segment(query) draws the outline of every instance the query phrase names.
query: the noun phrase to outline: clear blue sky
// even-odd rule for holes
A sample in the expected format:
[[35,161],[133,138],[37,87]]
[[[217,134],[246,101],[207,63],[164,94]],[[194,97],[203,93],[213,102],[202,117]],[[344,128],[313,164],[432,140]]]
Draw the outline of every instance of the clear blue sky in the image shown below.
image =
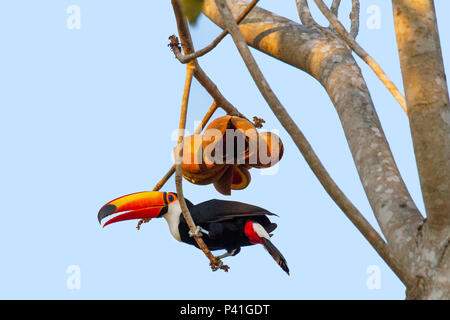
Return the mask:
[[[226,261],[232,267],[229,273],[211,271],[201,251],[175,241],[170,235],[164,220],[154,220],[137,231],[135,222],[125,222],[101,229],[96,216],[99,208],[111,199],[132,192],[151,190],[171,165],[172,133],[177,128],[185,69],[174,57],[167,46],[167,37],[177,31],[169,1],[107,1],[103,0],[39,1],[16,0],[0,2],[0,122],[1,155],[0,162],[1,213],[0,230],[0,298],[117,299],[404,299],[404,287],[362,236],[327,195],[257,90],[228,36],[211,54],[199,60],[202,66],[230,101],[249,117],[256,115],[266,120],[265,128],[279,130],[286,151],[276,174],[264,175],[254,168],[250,187],[233,193],[231,199],[258,205],[278,214],[274,220],[278,225],[273,241],[287,259],[292,274],[288,278],[261,246],[243,248],[240,254]],[[334,179],[371,223],[376,224],[351,158],[338,117],[322,87],[307,74],[253,50],[264,74],[286,108],[297,122]],[[418,208],[423,209],[407,119],[400,107],[365,65],[361,64],[379,115],[397,163]],[[398,86],[402,86],[389,0],[362,0],[360,43],[382,66]],[[213,101],[201,86],[194,82],[189,109],[188,126],[191,131]],[[444,14],[450,10],[449,1],[437,0],[436,4],[444,56],[448,71],[450,22]],[[197,49],[203,47],[219,33],[219,29],[203,16],[192,32]],[[209,186],[197,186],[184,182],[185,196],[195,203],[213,198],[226,199]],[[298,21],[294,1],[261,1],[260,6]],[[67,29],[67,7],[74,4],[81,9],[81,29]],[[367,28],[368,7],[375,5],[381,10],[380,29]],[[68,289],[67,282],[75,264],[81,273],[79,289]],[[369,289],[367,282],[372,273],[370,265],[379,270],[379,289]],[[173,178],[164,187],[165,191],[175,191]],[[347,18],[348,6],[343,4],[341,16]]]

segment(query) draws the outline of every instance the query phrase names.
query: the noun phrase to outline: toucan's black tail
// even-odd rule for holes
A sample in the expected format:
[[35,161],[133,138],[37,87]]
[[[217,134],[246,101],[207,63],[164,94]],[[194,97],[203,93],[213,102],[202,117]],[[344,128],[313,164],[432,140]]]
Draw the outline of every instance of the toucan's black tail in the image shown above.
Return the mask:
[[263,238],[262,237],[264,247],[266,248],[269,253],[274,259],[281,268],[289,275],[289,269],[287,265],[287,261],[286,260],[281,253],[269,239]]

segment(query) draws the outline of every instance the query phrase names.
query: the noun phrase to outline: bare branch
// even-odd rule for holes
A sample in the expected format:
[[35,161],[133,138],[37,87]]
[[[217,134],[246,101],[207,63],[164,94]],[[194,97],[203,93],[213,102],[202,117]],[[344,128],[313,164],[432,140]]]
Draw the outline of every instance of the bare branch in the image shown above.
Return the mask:
[[[201,122],[196,129],[195,128],[194,134],[199,134],[204,128],[212,116],[218,108],[218,107],[215,101],[214,101],[210,108],[208,110]],[[173,165],[165,175],[156,185],[153,189],[153,191],[159,191],[162,187],[167,181],[175,172],[175,165]]]
[[392,0],[394,23],[403,81],[408,108],[408,116],[422,194],[428,219],[423,223],[418,241],[419,253],[413,263],[416,272],[421,278],[411,296],[420,299],[450,299],[450,137],[450,106],[448,85],[445,72],[434,1],[426,0]]
[[411,112],[408,114],[422,191],[428,219],[437,229],[450,227],[450,110],[449,95],[437,25],[435,9],[432,1],[415,1],[393,0],[394,20],[403,80],[408,106]]
[[[405,99],[393,82],[389,78],[376,61],[356,42],[352,36],[348,34],[344,27],[336,17],[332,13],[324,3],[322,0],[314,0],[317,5],[321,11],[326,17],[330,22],[332,26],[353,51],[364,61],[365,61],[395,98],[406,113],[407,113],[407,108]],[[357,33],[357,29],[355,23],[352,23],[354,30],[355,37]]]
[[301,131],[285,109],[271,89],[256,63],[249,49],[245,40],[233,18],[233,16],[227,4],[224,0],[214,0],[222,18],[224,25],[229,31],[255,83],[263,96],[276,116],[292,138],[313,171],[319,180],[332,198],[366,238],[380,255],[398,276],[407,286],[413,283],[412,279],[407,269],[402,267],[393,255],[387,245],[378,233],[372,227],[358,210],[343,193],[328,174]]
[[331,12],[337,17],[338,17],[338,13],[340,4],[341,4],[341,0],[333,0],[332,4],[330,8]]
[[207,91],[221,108],[225,110],[227,114],[241,117],[244,118],[246,117],[238,111],[222,94],[214,83],[203,70],[200,66],[197,66],[194,75],[197,80]]
[[[194,132],[194,134],[199,134],[204,128],[214,113],[218,108],[218,107],[215,101],[213,103],[203,118],[201,122]],[[155,186],[152,191],[159,191],[175,172],[176,168],[175,163]],[[136,229],[140,230],[141,225],[150,221],[150,219],[141,219],[142,220],[139,220]]]
[[[206,54],[216,47],[225,37],[228,33],[228,30],[223,30],[220,35],[215,39],[207,46],[195,52],[191,53],[187,55],[176,55],[177,59],[182,63],[186,63],[191,61]],[[244,19],[256,5],[259,1],[260,0],[253,0],[245,9],[239,16],[236,21],[238,25],[243,19]]]
[[159,191],[175,172],[175,165],[173,165],[163,177],[156,185],[153,189],[153,191]]
[[[200,67],[195,59],[187,64],[187,71],[180,116],[179,134],[178,143],[175,153],[175,182],[178,196],[183,215],[192,233],[196,235],[197,229],[186,204],[183,193],[182,184],[182,170],[183,144],[189,95],[192,79],[196,72]],[[172,5],[176,19],[180,37],[185,53],[190,53],[194,52],[191,36],[180,6],[177,0],[171,0]],[[212,254],[204,242],[201,237],[195,236],[195,239],[199,247],[209,259],[212,270],[223,269],[224,271],[228,271],[229,267],[225,265]],[[180,49],[176,44],[172,49]],[[236,109],[228,103],[231,107],[236,113]]]
[[298,13],[301,21],[304,25],[312,26],[316,26],[317,24],[313,18],[311,14],[307,0],[296,0],[296,4]]
[[[192,61],[195,65],[194,76],[199,82],[208,92],[220,107],[225,110],[228,114],[243,117],[240,113],[221,93],[213,81],[206,74],[198,63],[196,59]],[[180,8],[177,0],[172,0],[172,5],[174,8],[174,12],[176,20],[178,31],[180,37],[181,45],[186,56],[194,52],[195,52],[189,28],[183,15],[181,10],[177,10]],[[178,43],[178,38],[176,41],[171,37],[171,41],[170,45],[173,51],[176,56],[181,54],[180,47]]]
[[[238,26],[248,45],[309,74],[321,83],[329,96],[338,114],[362,184],[377,220],[392,252],[404,267],[409,267],[414,259],[417,233],[418,228],[423,222],[423,217],[414,202],[398,170],[379,120],[370,94],[360,69],[346,44],[340,37],[324,28],[309,28],[256,6],[249,15],[250,23],[242,23]],[[206,0],[202,12],[219,26],[225,28],[223,21],[214,0]],[[242,0],[227,0],[235,16],[246,6],[246,2]]]
[[360,16],[360,4],[359,0],[352,0],[352,10],[350,14],[351,26],[350,32],[350,36],[355,40],[357,36],[359,31],[359,26],[360,20],[359,22]]
[[[181,109],[179,131],[178,144],[175,153],[175,180],[177,195],[182,211],[183,216],[192,234],[197,234],[197,228],[187,206],[184,196],[182,186],[182,165],[183,149],[184,133],[186,122],[189,94],[195,67],[195,63],[187,63],[187,71]],[[194,236],[199,248],[203,251],[210,261],[211,269],[216,270],[219,268],[228,271],[229,266],[223,265],[222,262],[215,258],[200,236]]]

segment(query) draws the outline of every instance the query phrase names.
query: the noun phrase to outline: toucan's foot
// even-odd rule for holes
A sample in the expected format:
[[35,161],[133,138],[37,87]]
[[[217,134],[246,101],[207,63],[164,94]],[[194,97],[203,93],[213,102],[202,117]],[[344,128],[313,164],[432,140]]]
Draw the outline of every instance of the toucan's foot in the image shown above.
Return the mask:
[[144,223],[148,223],[151,219],[140,219],[138,222],[137,227],[136,225],[137,230],[140,230],[141,225]]
[[228,272],[229,269],[230,271],[230,267],[225,264],[223,264],[222,260],[220,260],[216,258],[218,262],[219,263],[212,263],[211,261],[211,267],[212,271],[216,271],[220,269],[221,269],[226,272]]
[[196,229],[195,233],[192,233],[189,229],[189,233],[188,233],[190,237],[200,237],[204,234],[209,235],[209,231],[206,230],[199,226],[197,226]]
[[228,252],[221,255],[214,257],[219,260],[220,260],[226,257],[233,256],[236,254],[237,249],[232,249],[234,250],[228,251]]
[[217,259],[219,263],[214,265],[212,263],[211,265],[212,271],[216,271],[222,268],[223,264],[223,262],[219,259],[216,256],[216,260]]

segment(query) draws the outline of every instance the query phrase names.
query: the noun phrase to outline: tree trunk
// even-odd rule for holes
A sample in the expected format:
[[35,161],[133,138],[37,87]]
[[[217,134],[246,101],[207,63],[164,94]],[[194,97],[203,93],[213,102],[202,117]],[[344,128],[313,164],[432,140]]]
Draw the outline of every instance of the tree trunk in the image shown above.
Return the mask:
[[393,0],[393,13],[402,74],[407,104],[409,121],[421,186],[427,217],[420,240],[420,249],[416,259],[417,268],[416,272],[421,278],[420,290],[415,295],[419,298],[450,298],[450,256],[448,248],[450,237],[450,119],[449,98],[437,26],[434,4],[433,0]]

